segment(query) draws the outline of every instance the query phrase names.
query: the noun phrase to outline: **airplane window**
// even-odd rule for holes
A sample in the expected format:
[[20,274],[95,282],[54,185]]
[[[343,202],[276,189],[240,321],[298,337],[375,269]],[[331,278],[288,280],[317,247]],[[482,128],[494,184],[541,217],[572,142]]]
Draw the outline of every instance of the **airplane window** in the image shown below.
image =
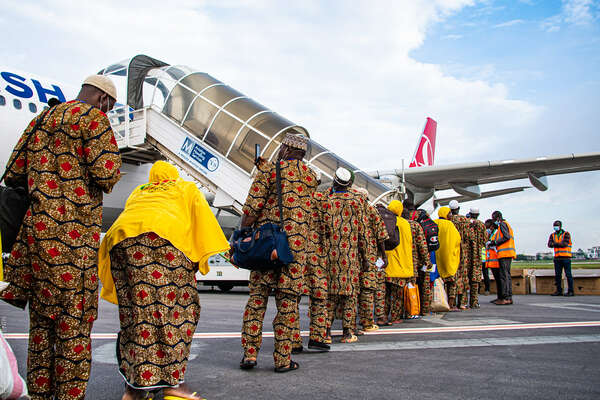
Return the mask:
[[22,108],[22,104],[21,104],[20,100],[16,99],[13,100],[13,105],[15,108],[20,110]]
[[4,106],[6,104],[6,100],[5,97],[0,95],[0,106]]
[[29,103],[29,109],[32,113],[36,113],[37,112],[37,108],[36,104],[32,103]]

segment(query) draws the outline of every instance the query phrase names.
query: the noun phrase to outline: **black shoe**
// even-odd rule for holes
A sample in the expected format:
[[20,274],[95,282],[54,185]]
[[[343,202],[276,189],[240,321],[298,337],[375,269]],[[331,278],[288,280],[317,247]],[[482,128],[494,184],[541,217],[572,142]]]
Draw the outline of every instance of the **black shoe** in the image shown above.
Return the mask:
[[554,292],[556,293],[551,294],[551,296],[563,296],[563,293],[559,291]]
[[570,291],[564,294],[565,297],[570,297],[574,296],[574,292],[570,292]]
[[304,350],[302,345],[301,345],[297,347],[293,347],[291,353],[294,354],[298,354],[303,352],[303,350]]
[[255,360],[248,360],[244,357],[243,357],[240,363],[240,368],[244,370],[248,370],[253,368],[257,365],[257,361]]
[[320,342],[310,339],[308,344],[308,348],[312,350],[316,350],[322,352],[326,352],[330,350],[330,345]]

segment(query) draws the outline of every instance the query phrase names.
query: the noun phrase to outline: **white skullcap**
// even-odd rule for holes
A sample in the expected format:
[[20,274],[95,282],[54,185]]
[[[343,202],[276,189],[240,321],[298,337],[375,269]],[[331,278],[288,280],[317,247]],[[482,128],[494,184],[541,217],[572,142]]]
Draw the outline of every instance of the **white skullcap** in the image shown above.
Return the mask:
[[459,204],[457,200],[451,200],[449,203],[450,210],[451,209],[457,209],[459,208]]
[[91,75],[84,80],[83,85],[90,85],[95,87],[107,94],[115,100],[117,99],[117,91],[115,86],[111,79],[106,76],[102,75]]
[[352,176],[350,171],[345,168],[341,167],[340,167],[336,170],[334,180],[339,184],[346,186],[350,183],[351,177]]
[[476,207],[471,207],[470,209],[470,213],[473,214],[478,214],[480,213],[478,208]]

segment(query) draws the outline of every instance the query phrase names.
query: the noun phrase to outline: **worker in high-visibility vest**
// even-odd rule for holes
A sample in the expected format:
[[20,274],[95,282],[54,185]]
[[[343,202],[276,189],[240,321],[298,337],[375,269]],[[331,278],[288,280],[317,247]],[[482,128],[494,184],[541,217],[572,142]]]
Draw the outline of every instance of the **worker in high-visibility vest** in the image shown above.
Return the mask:
[[512,295],[512,281],[510,271],[512,259],[516,258],[516,254],[514,238],[514,233],[509,223],[504,220],[500,211],[494,211],[491,216],[497,228],[488,243],[488,247],[496,247],[499,266],[499,280],[501,293],[498,293],[498,299],[494,303],[497,305],[509,305],[513,304]]
[[564,296],[574,296],[574,287],[571,269],[572,247],[571,236],[569,232],[563,230],[561,221],[557,220],[553,225],[554,232],[550,235],[547,246],[554,249],[554,258],[555,276],[556,292],[551,295],[554,296],[563,296],[562,279],[562,274],[563,268],[567,277],[568,291]]

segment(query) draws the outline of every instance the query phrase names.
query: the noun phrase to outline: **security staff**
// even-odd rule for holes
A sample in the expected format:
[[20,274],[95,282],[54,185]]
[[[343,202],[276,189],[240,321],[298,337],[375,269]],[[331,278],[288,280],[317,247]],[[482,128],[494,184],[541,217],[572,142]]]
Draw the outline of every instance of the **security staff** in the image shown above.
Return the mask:
[[553,225],[554,232],[550,235],[547,246],[554,249],[554,258],[555,276],[556,292],[551,295],[554,296],[559,296],[563,295],[562,282],[562,270],[564,269],[568,285],[568,290],[565,296],[574,296],[574,288],[571,270],[572,246],[571,237],[570,233],[562,229],[562,221],[556,220]]

